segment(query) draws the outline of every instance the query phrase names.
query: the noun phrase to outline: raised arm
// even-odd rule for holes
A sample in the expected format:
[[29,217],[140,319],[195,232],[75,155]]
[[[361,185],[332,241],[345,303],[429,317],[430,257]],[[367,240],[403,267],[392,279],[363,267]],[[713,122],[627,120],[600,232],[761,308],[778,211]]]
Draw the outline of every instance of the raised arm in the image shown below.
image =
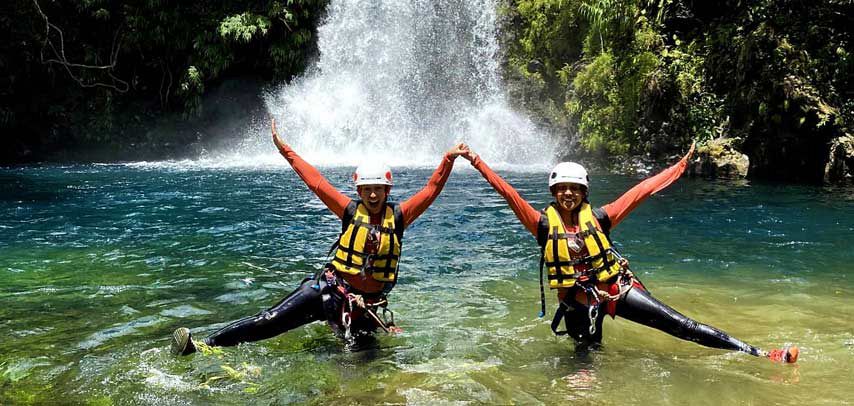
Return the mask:
[[289,163],[298,175],[304,182],[337,217],[342,218],[346,206],[350,203],[351,199],[336,189],[321,175],[319,171],[299,156],[279,137],[276,129],[275,120],[272,120],[271,125],[273,141],[280,153]]
[[469,160],[474,168],[478,170],[487,181],[507,202],[514,213],[528,231],[537,237],[537,225],[540,219],[541,213],[520,196],[518,192],[508,183],[498,175],[475,153],[469,151],[464,157]]
[[646,179],[637,185],[633,187],[613,202],[602,207],[604,209],[611,221],[611,228],[615,227],[620,222],[636,207],[643,201],[650,196],[667,187],[676,181],[684,172],[687,166],[688,162],[694,151],[694,145],[692,144],[688,152],[680,161],[656,175]]
[[449,176],[456,158],[467,150],[464,144],[458,144],[445,153],[440,164],[431,176],[426,185],[417,193],[405,201],[401,203],[401,210],[407,227],[429,207],[438,196],[442,190]]

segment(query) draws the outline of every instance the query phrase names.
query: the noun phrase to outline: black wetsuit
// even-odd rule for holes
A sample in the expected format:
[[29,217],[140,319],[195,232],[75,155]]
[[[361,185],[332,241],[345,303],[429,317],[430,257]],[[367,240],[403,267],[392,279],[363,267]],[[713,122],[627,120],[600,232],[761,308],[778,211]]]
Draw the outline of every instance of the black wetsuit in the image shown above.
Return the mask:
[[[730,336],[726,333],[713,327],[700,323],[687,317],[651,296],[649,292],[639,287],[633,287],[617,302],[615,315],[640,324],[657,329],[676,337],[714,348],[742,351],[757,356],[761,355],[761,350]],[[575,287],[560,306],[566,310],[563,316],[568,334],[578,342],[584,344],[600,344],[602,339],[602,326],[604,317],[608,314],[604,302],[600,307],[595,324],[595,333],[589,334],[590,320],[587,305],[579,303],[575,300]],[[553,330],[557,327],[553,324]]]
[[[273,337],[311,322],[325,320],[329,322],[335,332],[343,335],[344,329],[340,319],[342,307],[345,299],[334,286],[329,285],[324,277],[318,278],[305,278],[297,289],[272,307],[257,314],[233,322],[204,339],[205,344],[212,346],[232,346],[245,342],[257,341]],[[375,332],[377,325],[366,315],[362,314],[352,319],[350,329],[354,336],[365,335]],[[340,279],[336,282],[341,283]]]
[[[676,337],[710,347],[744,352],[757,356],[762,354],[761,350],[730,336],[722,331],[689,318],[656,299],[642,287],[636,285],[625,294],[616,304],[615,315],[649,327],[654,328]],[[561,318],[566,324],[566,333],[582,344],[600,344],[602,339],[602,323],[607,313],[605,303],[601,305],[595,323],[595,332],[590,334],[590,318],[588,306],[577,302],[575,298],[577,290],[582,288],[576,285],[570,290],[555,316],[551,328],[558,334],[565,334],[557,330]],[[600,208],[592,211],[604,233],[609,238],[611,222],[605,210]],[[539,235],[538,240],[541,246],[545,245],[544,235],[548,233],[547,224],[541,220],[538,231]]]

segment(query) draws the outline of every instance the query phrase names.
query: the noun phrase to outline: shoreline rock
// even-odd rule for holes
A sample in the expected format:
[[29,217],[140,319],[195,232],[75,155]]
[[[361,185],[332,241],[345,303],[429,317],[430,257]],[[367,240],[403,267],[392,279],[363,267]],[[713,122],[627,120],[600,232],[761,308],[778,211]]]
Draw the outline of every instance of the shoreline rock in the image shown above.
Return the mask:
[[750,165],[749,157],[745,154],[736,149],[737,139],[724,137],[711,140],[697,147],[695,157],[689,165],[688,170],[689,175],[710,178],[737,179],[744,179],[747,177]]
[[825,166],[824,175],[824,183],[854,183],[854,135],[847,134],[833,140],[830,145],[827,162]]

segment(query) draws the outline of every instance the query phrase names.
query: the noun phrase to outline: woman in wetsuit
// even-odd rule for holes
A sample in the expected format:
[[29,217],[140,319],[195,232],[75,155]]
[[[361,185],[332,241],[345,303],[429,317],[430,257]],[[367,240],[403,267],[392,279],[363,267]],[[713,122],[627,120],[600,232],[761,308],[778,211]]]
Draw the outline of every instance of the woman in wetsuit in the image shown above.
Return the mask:
[[[615,201],[599,208],[593,208],[588,201],[588,178],[586,170],[578,163],[566,162],[558,164],[549,175],[549,187],[555,201],[542,211],[536,210],[518,194],[516,190],[489,168],[478,155],[470,151],[464,155],[498,193],[504,197],[515,214],[523,224],[537,239],[542,251],[540,266],[542,311],[541,317],[545,312],[542,272],[546,268],[550,288],[558,291],[559,305],[552,322],[552,330],[559,335],[568,334],[583,346],[601,344],[603,320],[606,314],[617,316],[663,331],[673,336],[709,347],[740,351],[756,356],[765,356],[775,361],[796,362],[798,347],[779,349],[766,352],[743,342],[713,327],[692,320],[652,297],[642,284],[628,270],[628,264],[611,245],[609,234],[635,207],[648,197],[670,185],[681,176],[694,149],[694,145],[678,163],[632,188]],[[565,323],[566,331],[559,331],[561,321]]]
[[[404,202],[397,204],[386,201],[393,183],[391,171],[383,165],[368,163],[357,168],[354,178],[359,198],[354,200],[335,189],[323,176],[280,139],[273,121],[272,130],[274,144],[304,182],[342,222],[342,232],[330,253],[334,252],[332,259],[316,277],[305,279],[298,288],[274,306],[255,315],[238,320],[217,331],[203,340],[207,346],[229,346],[269,338],[314,321],[326,320],[337,334],[351,342],[357,336],[373,333],[378,327],[388,331],[396,328],[388,321],[377,315],[386,313],[387,295],[397,280],[397,265],[400,258],[403,231],[432,204],[443,188],[452,169],[454,160],[467,150],[463,143],[448,151],[424,188]],[[175,329],[172,336],[172,352],[177,355],[186,355],[197,351],[188,328]]]

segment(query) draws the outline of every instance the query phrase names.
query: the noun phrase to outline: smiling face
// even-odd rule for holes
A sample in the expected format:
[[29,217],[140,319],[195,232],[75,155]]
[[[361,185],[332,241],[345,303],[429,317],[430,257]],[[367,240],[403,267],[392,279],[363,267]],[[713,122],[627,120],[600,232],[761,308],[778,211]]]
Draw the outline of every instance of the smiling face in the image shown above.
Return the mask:
[[375,215],[380,214],[381,211],[386,200],[391,187],[386,185],[363,185],[357,187],[357,193],[370,214]]
[[578,208],[581,204],[586,196],[587,192],[587,188],[583,185],[572,183],[559,183],[552,186],[551,191],[554,197],[560,211],[571,212]]

